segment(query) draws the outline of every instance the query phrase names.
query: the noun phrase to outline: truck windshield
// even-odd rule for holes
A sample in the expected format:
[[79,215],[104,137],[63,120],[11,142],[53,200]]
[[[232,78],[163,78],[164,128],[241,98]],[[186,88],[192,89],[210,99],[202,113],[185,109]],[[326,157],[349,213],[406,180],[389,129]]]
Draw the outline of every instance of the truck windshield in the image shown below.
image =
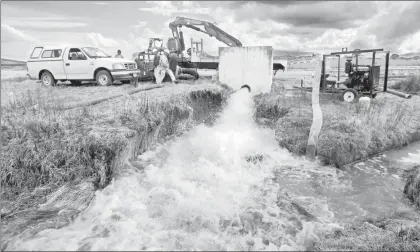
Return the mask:
[[81,48],[89,57],[94,58],[107,58],[111,57],[111,56],[102,51],[97,48],[91,47],[85,47]]

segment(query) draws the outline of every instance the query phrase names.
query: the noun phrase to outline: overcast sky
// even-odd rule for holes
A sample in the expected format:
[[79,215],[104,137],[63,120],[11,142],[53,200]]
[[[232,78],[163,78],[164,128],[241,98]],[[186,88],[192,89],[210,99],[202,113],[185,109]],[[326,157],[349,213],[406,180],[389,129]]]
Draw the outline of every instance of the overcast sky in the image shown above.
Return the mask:
[[[174,1],[170,2],[158,1],[137,2],[133,1],[98,2],[88,1],[67,2],[45,1],[1,1],[1,58],[26,60],[33,44],[42,44],[81,43],[100,47],[113,54],[120,48],[127,59],[134,52],[146,49],[148,45],[148,38],[153,37],[169,38],[171,34],[168,24],[178,16],[193,18],[217,23],[218,26],[241,41],[244,46],[263,45],[270,45],[279,50],[297,50],[315,52],[328,52],[340,50],[343,46],[350,49],[363,48],[383,48],[394,53],[420,52],[420,2],[381,1],[345,2],[308,1],[300,2],[294,1],[222,2]],[[224,44],[204,34],[184,27],[184,36],[189,45],[190,37],[197,39],[204,38],[204,50],[210,54],[216,55],[218,47]]]

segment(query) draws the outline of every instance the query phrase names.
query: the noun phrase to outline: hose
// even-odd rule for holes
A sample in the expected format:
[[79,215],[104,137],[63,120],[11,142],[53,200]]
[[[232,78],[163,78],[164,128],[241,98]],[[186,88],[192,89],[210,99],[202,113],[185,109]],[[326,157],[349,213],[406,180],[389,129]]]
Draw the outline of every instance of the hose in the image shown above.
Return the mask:
[[388,90],[386,92],[402,97],[408,99],[412,97],[410,96],[412,95],[408,94],[394,90],[390,89],[386,89]]

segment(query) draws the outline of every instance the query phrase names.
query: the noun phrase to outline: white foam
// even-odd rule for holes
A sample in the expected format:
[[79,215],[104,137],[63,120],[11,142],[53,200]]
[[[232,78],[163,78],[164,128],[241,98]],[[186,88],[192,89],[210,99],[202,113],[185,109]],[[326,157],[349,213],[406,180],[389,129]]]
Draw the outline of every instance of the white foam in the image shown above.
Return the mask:
[[400,162],[412,164],[420,164],[420,150],[418,150],[417,153],[408,153],[408,156],[406,157],[401,158],[399,161]]
[[[337,225],[334,214],[330,208],[330,200],[323,191],[327,189],[339,195],[353,189],[350,181],[343,180],[344,173],[330,167],[323,167],[292,155],[287,151],[279,147],[272,130],[258,128],[253,119],[254,110],[252,98],[246,89],[242,89],[232,96],[220,117],[213,127],[199,125],[188,133],[167,142],[141,156],[138,160],[151,162],[143,172],[133,172],[129,175],[117,179],[105,189],[97,192],[95,198],[88,209],[70,225],[58,230],[46,230],[32,238],[12,244],[7,249],[30,250],[234,250],[302,250],[322,233]],[[292,219],[297,217],[287,209],[277,206],[280,188],[285,186],[292,199],[299,203],[318,218],[319,222],[299,220],[302,230]],[[246,158],[251,156],[262,157],[257,163],[247,162]],[[227,223],[237,221],[239,226]],[[346,200],[336,196],[341,202]],[[261,216],[261,221],[254,216]]]

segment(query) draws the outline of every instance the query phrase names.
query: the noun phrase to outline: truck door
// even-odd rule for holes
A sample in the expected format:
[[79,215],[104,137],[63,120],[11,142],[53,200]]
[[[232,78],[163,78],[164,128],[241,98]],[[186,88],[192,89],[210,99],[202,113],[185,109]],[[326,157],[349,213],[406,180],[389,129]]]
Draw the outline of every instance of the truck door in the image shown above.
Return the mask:
[[64,67],[67,75],[67,79],[72,80],[88,80],[93,78],[90,73],[90,70],[91,66],[90,66],[92,59],[89,59],[83,52],[83,51],[78,48],[70,48],[65,52],[64,59]]

